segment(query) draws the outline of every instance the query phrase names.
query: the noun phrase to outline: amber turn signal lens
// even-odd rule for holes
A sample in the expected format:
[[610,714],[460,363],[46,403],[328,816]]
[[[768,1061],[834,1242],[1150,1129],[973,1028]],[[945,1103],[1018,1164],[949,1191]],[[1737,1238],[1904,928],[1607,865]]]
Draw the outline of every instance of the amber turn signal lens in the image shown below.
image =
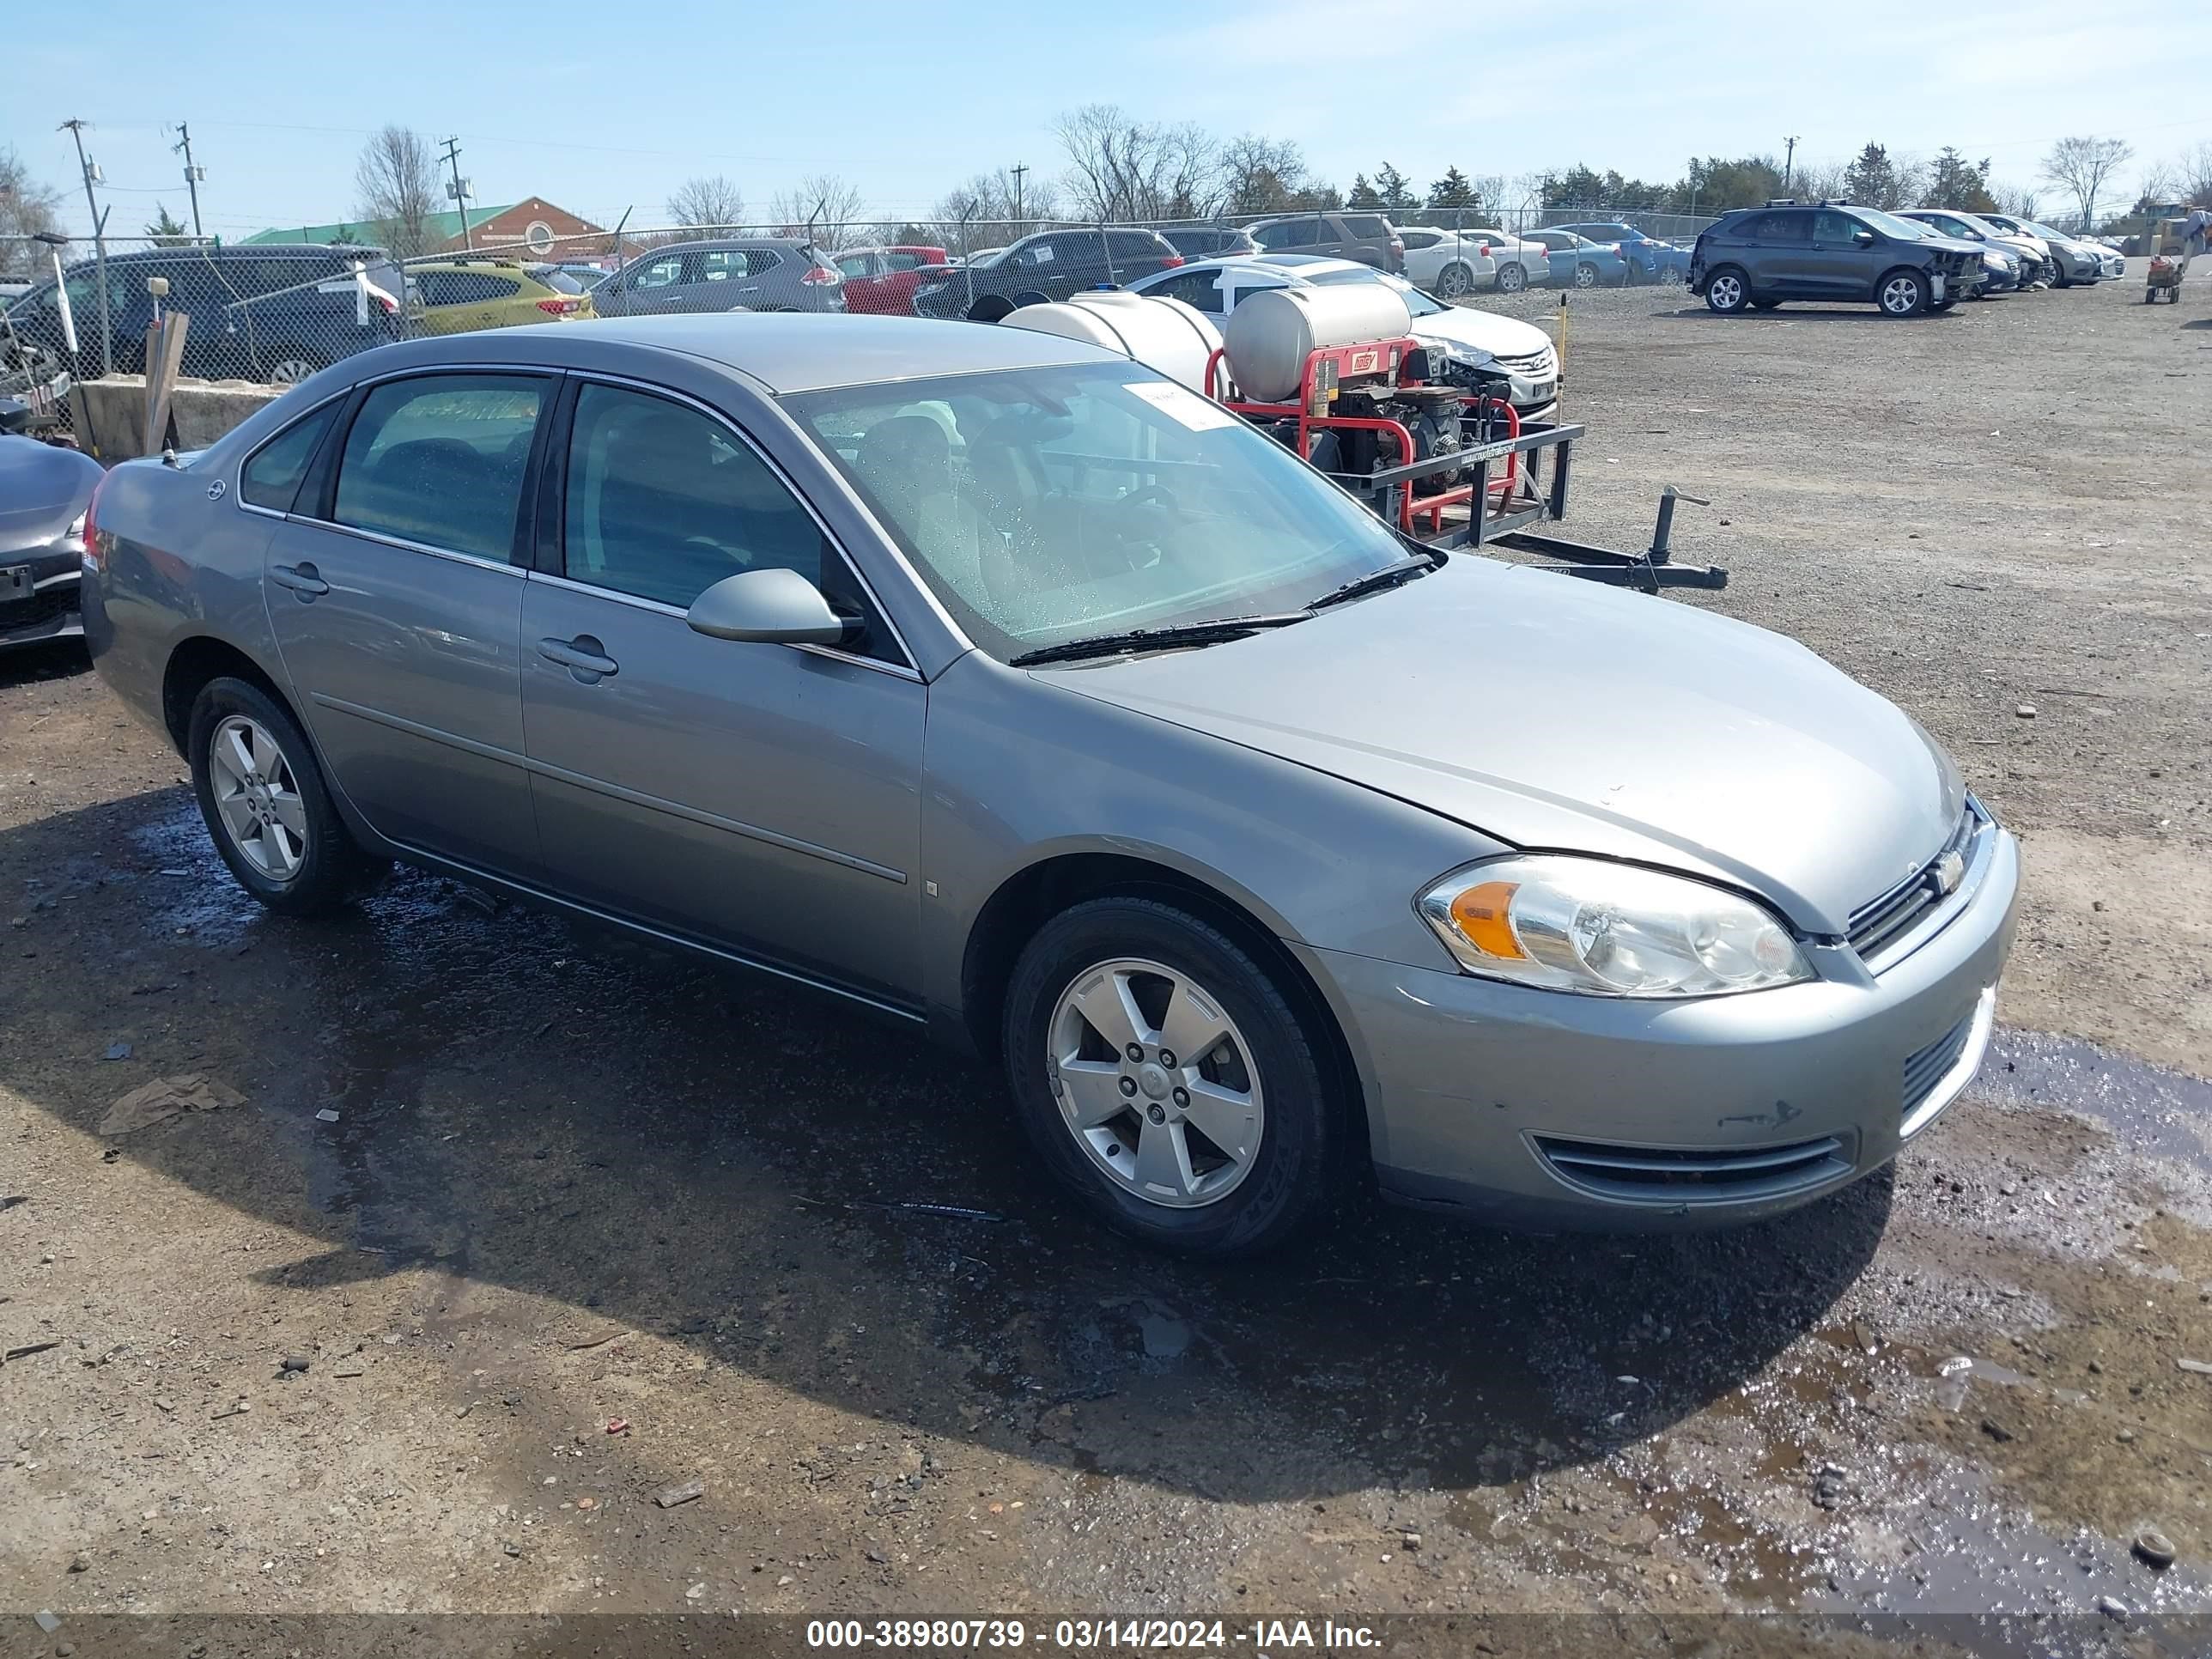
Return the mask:
[[1453,898],[1449,908],[1453,921],[1471,943],[1486,954],[1503,960],[1528,960],[1527,954],[1516,938],[1510,918],[1510,902],[1518,890],[1517,883],[1492,880],[1465,890]]

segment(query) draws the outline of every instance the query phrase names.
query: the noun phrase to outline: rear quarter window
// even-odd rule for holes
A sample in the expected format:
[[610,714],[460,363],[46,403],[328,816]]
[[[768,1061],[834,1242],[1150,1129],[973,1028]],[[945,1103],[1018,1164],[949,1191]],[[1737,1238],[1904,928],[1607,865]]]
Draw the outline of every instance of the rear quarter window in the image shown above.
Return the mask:
[[1385,222],[1379,216],[1364,215],[1346,215],[1342,221],[1349,234],[1358,237],[1380,239],[1387,235]]
[[240,471],[240,495],[246,503],[276,512],[291,511],[302,479],[321,440],[335,417],[340,401],[334,401],[294,424],[253,454]]

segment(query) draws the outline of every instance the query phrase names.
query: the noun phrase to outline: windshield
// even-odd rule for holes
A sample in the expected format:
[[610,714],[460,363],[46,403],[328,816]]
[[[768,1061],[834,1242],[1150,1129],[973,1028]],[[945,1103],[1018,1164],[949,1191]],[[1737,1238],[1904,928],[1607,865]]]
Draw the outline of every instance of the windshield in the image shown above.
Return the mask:
[[2038,222],[2027,222],[2021,228],[2029,234],[2046,240],[2063,241],[2070,240],[2067,235]]
[[1899,218],[1877,210],[1861,209],[1855,210],[1860,219],[1894,240],[1924,240],[1943,234],[1928,224]]
[[980,647],[1001,659],[1079,637],[1297,609],[1347,581],[1401,559],[1406,550],[1380,520],[1285,449],[1214,403],[1136,364],[1109,363],[1020,369],[792,395],[782,403],[846,473],[945,608]]
[[1451,308],[1398,276],[1364,267],[1322,272],[1308,276],[1307,282],[1315,286],[1345,285],[1375,283],[1389,287],[1401,296],[1411,316],[1417,317],[1436,314]]

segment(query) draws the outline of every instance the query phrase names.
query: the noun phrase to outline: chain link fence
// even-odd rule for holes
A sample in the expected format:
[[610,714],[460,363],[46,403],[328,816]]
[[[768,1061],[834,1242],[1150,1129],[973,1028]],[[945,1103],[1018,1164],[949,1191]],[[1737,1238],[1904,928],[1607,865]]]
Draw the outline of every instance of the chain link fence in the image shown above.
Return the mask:
[[[394,341],[507,326],[670,312],[829,311],[988,319],[1027,302],[1152,278],[1183,262],[1249,252],[1339,255],[1393,269],[1430,285],[1486,232],[1521,238],[1549,228],[1578,226],[1595,241],[1613,224],[1686,246],[1711,216],[1528,205],[1517,209],[1345,210],[1115,223],[1039,216],[662,226],[557,234],[537,224],[527,237],[395,259],[377,246],[255,243],[226,246],[188,238],[0,239],[0,393],[52,404],[66,428],[70,400],[53,395],[72,380],[144,372],[148,327],[164,312],[190,314],[181,369],[189,379],[286,386],[357,352]],[[1515,281],[1551,282],[1556,258],[1527,260]],[[1493,266],[1487,279],[1441,284],[1454,294],[1499,284]]]

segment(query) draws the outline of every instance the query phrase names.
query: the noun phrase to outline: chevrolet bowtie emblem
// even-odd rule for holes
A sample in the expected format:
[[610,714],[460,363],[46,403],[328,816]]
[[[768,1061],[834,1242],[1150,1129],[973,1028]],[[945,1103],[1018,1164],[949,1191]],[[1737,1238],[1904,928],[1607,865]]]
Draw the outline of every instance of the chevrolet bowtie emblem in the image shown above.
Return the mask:
[[1940,856],[1933,868],[1938,892],[1947,896],[1955,891],[1963,878],[1966,865],[1963,855],[1956,851],[1949,851]]

